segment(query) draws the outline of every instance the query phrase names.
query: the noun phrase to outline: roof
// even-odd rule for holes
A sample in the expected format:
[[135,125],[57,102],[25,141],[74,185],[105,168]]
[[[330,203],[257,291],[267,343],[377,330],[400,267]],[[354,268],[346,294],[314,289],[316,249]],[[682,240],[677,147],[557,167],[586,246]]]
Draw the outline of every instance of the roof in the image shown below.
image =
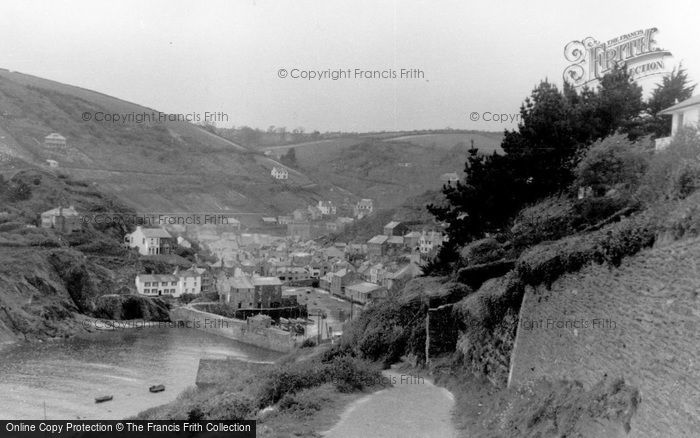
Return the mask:
[[60,140],[64,140],[65,142],[66,138],[65,137],[57,133],[51,133],[45,137],[45,139]]
[[176,281],[176,282],[180,279],[176,276],[171,274],[138,274],[136,279],[145,282],[154,282],[171,281],[169,282]]
[[388,239],[388,237],[384,235],[377,235],[370,239],[367,243],[370,244],[381,244],[385,243]]
[[453,172],[449,173],[446,173],[442,174],[440,178],[441,178],[442,181],[457,181],[460,179],[457,173]]
[[401,244],[401,246],[404,242],[404,238],[401,236],[392,236],[388,238],[387,243],[392,244]]
[[392,229],[400,225],[400,222],[396,221],[392,221],[387,224],[386,224],[384,228],[392,228]]
[[382,288],[382,286],[373,283],[367,282],[361,282],[346,286],[346,290],[351,289],[360,293],[368,293]]
[[143,233],[144,237],[151,238],[171,238],[172,236],[165,230],[161,228],[140,228],[141,232]]
[[417,231],[413,231],[411,232],[406,234],[404,237],[409,238],[421,237],[421,233]]
[[[70,216],[78,216],[78,212],[72,206],[70,207],[63,207],[62,210],[62,215],[67,217]],[[43,217],[44,215],[51,216],[58,216],[59,214],[59,210],[61,210],[61,206],[53,209],[46,211],[41,214]]]
[[275,277],[254,277],[253,280],[253,284],[256,286],[271,286],[282,285],[282,281],[279,278]]
[[253,284],[244,276],[233,276],[235,277],[231,278],[230,283],[231,287],[235,288],[236,289],[253,289]]
[[668,108],[663,110],[658,113],[660,115],[670,115],[675,112],[684,108],[696,105],[700,105],[700,95],[696,95],[689,98]]

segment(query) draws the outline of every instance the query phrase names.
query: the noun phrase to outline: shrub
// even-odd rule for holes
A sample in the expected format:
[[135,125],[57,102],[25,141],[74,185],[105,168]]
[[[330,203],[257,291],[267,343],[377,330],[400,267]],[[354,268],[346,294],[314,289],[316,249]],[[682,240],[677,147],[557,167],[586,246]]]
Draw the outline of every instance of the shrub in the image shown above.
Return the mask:
[[523,281],[528,284],[535,285],[543,283],[549,285],[558,278],[566,273],[578,271],[587,264],[593,262],[602,263],[606,262],[614,266],[618,266],[623,258],[635,254],[644,248],[653,245],[659,227],[653,213],[645,212],[610,225],[589,234],[572,236],[554,242],[537,245],[524,253],[516,264],[517,271]]
[[699,177],[698,169],[700,165],[700,137],[697,130],[690,128],[686,128],[679,131],[665,150],[656,152],[651,159],[649,167],[642,180],[638,195],[641,199],[650,204],[657,201],[681,199],[687,196],[697,188]]
[[311,338],[307,338],[301,343],[300,348],[312,348],[316,346],[316,342]]
[[476,265],[493,262],[502,259],[506,253],[501,244],[495,238],[485,238],[470,243],[461,250],[462,263],[466,266],[471,265]]
[[383,380],[379,371],[360,360],[344,356],[338,356],[327,362],[316,359],[308,361],[281,365],[269,372],[264,378],[257,396],[257,407],[263,408],[283,400],[285,396],[292,395],[306,389],[313,388],[329,383],[335,385],[339,391],[350,392],[381,384]]
[[576,176],[575,187],[591,186],[596,192],[601,193],[613,188],[624,191],[636,191],[640,180],[646,171],[650,158],[650,145],[648,139],[637,142],[630,141],[625,135],[616,134],[593,143],[579,163],[575,171]]
[[558,239],[573,232],[573,223],[575,219],[575,212],[571,201],[562,196],[546,199],[530,207],[523,209],[518,215],[511,230],[514,247],[519,250],[544,241]]

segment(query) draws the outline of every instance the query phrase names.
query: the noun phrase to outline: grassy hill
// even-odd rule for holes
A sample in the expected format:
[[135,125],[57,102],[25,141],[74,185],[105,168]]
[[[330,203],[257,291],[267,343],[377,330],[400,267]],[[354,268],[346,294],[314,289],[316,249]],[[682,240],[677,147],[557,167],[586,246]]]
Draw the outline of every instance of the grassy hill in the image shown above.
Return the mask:
[[[58,160],[61,171],[81,179],[94,181],[105,190],[115,194],[140,212],[220,211],[270,213],[287,211],[323,195],[310,178],[292,169],[288,183],[279,184],[270,177],[269,170],[279,163],[190,123],[173,121],[155,121],[140,123],[115,123],[82,120],[83,113],[151,114],[157,111],[96,92],[6,70],[0,70],[0,152],[20,157],[40,166],[48,159]],[[66,136],[68,146],[66,152],[52,152],[43,145],[43,138],[52,131]]]
[[502,138],[502,133],[438,133],[434,134],[421,134],[402,136],[390,138],[385,141],[392,142],[405,142],[430,148],[465,151],[471,147],[471,141],[482,153],[489,154],[495,151],[501,153],[500,145]]

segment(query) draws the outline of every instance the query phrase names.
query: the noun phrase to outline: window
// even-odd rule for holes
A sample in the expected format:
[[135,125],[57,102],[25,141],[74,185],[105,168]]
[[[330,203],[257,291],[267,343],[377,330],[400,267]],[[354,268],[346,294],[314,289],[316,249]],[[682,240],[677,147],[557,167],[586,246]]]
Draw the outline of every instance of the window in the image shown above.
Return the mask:
[[145,282],[144,286],[146,287],[150,287],[151,283],[150,285],[150,282]]
[[171,284],[171,286],[176,286],[177,282],[176,281],[172,281]]
[[148,294],[150,293],[150,289],[144,289],[144,294]]
[[161,286],[167,286],[168,284],[168,282],[165,282],[165,281],[161,283]]

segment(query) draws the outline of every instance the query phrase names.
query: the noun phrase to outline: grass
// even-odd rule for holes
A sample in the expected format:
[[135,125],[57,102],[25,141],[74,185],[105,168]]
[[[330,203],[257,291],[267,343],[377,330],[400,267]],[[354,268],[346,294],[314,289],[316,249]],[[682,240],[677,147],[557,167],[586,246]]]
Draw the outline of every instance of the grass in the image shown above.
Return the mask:
[[385,141],[393,142],[397,141],[406,142],[426,147],[446,150],[453,149],[467,151],[471,146],[472,139],[475,147],[485,154],[490,154],[495,151],[501,153],[500,145],[502,138],[502,133],[437,133],[435,134],[424,134],[410,135],[392,138]]
[[[269,170],[276,162],[241,147],[194,125],[182,122],[132,123],[122,124],[82,120],[82,113],[151,114],[154,110],[96,92],[27,75],[0,70],[0,95],[7,104],[4,109],[12,115],[5,119],[6,144],[35,165],[44,166],[46,158],[55,158],[59,163],[59,171],[96,182],[102,189],[116,193],[138,211],[217,211],[222,210],[277,213],[274,196],[282,192],[296,204],[305,204],[309,198],[323,196],[317,189],[300,189],[313,181],[296,171],[287,185],[280,186],[270,177]],[[42,146],[43,139],[49,132],[59,132],[68,139],[67,152],[54,154]]]
[[269,437],[304,436],[320,436],[319,432],[328,429],[339,419],[339,415],[347,404],[367,393],[380,388],[383,383],[376,365],[345,356],[337,356],[330,358],[323,354],[326,348],[322,346],[295,351],[279,360],[276,365],[254,364],[231,360],[219,362],[229,370],[214,369],[214,381],[205,386],[187,389],[173,402],[141,412],[135,419],[147,420],[164,419],[207,419],[216,420],[239,419],[256,419],[258,423],[258,436]]

